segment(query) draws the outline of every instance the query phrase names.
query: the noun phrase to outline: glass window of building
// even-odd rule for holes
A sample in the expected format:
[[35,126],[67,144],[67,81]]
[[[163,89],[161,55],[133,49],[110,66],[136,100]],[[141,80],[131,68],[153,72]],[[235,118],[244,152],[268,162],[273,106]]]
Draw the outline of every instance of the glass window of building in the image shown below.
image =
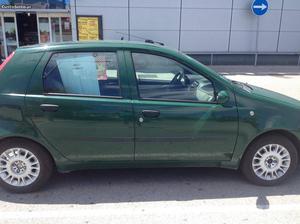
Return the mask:
[[15,22],[15,21],[14,17],[4,17],[4,24],[5,36],[7,48],[7,55],[8,55],[12,52],[17,48],[16,27]]
[[46,43],[50,41],[50,36],[49,23],[49,19],[45,17],[40,17],[39,20],[39,27],[40,39],[40,43]]
[[62,41],[71,41],[72,39],[72,29],[71,24],[70,17],[63,17],[61,18],[62,34]]
[[[70,0],[23,0],[22,3],[25,5],[29,5],[34,9],[65,9],[69,8],[69,6]],[[20,2],[22,2],[20,0],[16,2]],[[15,2],[16,1],[9,1],[11,2]]]
[[2,22],[0,18],[0,55],[1,59],[5,58],[4,41],[2,27]]
[[51,19],[51,24],[52,38],[52,42],[59,42],[61,41],[60,34],[60,27],[59,18],[55,17],[54,17],[52,18]]
[[18,5],[22,4],[22,0],[2,0],[1,3],[1,4],[14,5]]

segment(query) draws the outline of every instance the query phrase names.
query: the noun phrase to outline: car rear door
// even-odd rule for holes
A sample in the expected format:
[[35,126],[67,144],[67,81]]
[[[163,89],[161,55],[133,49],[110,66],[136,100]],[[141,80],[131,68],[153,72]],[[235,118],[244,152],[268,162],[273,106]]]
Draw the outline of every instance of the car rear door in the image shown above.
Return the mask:
[[34,124],[47,141],[70,160],[79,161],[132,161],[134,157],[134,138],[133,111],[130,98],[127,87],[128,83],[123,58],[123,52],[113,50],[105,51],[98,50],[89,51],[63,52],[46,53],[34,72],[30,85],[26,95],[26,112]]
[[127,63],[131,72],[132,81],[133,103],[136,129],[135,134],[135,160],[140,161],[144,160],[151,161],[223,161],[230,160],[232,155],[237,137],[238,129],[237,110],[234,99],[234,95],[229,91],[230,96],[230,100],[224,105],[217,103],[215,97],[217,91],[221,90],[207,77],[194,71],[187,66],[175,60],[159,54],[160,53],[134,52],[126,52]]

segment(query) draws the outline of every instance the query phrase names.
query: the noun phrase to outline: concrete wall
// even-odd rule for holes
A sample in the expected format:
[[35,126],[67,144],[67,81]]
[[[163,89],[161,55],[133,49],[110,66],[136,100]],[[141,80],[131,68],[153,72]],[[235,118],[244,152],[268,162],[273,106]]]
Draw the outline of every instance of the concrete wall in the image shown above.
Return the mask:
[[[103,15],[103,27],[104,39],[120,39],[123,35],[124,39],[137,40],[141,37],[148,39],[152,39],[163,42],[168,46],[179,49],[185,52],[194,53],[202,53],[206,52],[211,53],[252,53],[256,52],[281,53],[295,53],[300,52],[300,0],[269,0],[269,10],[266,15],[259,17],[253,15],[251,11],[251,6],[252,0],[136,0],[71,0],[71,7],[73,24],[75,24],[75,14],[80,15]],[[76,28],[74,25],[73,38],[76,39]],[[259,31],[257,34],[257,27]]]

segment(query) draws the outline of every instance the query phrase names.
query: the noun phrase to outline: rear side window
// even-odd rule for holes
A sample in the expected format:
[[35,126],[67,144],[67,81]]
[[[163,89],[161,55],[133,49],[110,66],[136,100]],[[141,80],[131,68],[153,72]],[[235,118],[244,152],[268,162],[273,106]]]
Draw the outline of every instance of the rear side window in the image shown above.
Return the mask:
[[120,96],[120,88],[118,66],[116,53],[110,52],[92,52],[90,53],[58,53],[53,55],[45,68],[43,76],[44,90],[47,93],[52,93],[75,94],[80,95],[103,96],[110,97],[108,96],[116,97]]

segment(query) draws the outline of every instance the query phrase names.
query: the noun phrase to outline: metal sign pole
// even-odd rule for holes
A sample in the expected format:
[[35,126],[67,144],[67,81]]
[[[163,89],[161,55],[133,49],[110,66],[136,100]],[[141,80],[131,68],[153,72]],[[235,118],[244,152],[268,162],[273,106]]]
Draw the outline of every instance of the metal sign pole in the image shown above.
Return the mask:
[[257,21],[256,28],[256,32],[255,49],[255,67],[257,64],[258,52],[259,48],[258,44],[259,38],[259,15],[260,16],[264,15],[268,10],[268,4],[267,0],[254,0],[252,4],[252,11],[254,15],[258,16],[257,18],[256,16],[256,23]]
[[255,57],[255,67],[257,64],[258,51],[258,47],[259,35],[259,17],[255,18],[257,19],[256,30],[256,41],[255,52],[256,50]]

